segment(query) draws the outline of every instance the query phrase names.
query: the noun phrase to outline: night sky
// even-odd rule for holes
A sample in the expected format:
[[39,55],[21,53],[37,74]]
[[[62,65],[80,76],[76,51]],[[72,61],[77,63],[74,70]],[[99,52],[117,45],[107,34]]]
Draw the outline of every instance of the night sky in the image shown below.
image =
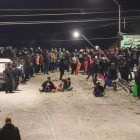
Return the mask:
[[[118,30],[118,20],[113,21],[104,21],[80,23],[58,23],[53,24],[21,25],[0,25],[0,46],[4,46],[11,45],[16,47],[31,46],[35,47],[39,46],[46,47],[58,47],[79,48],[89,46],[89,45],[86,41],[82,41],[78,40],[72,41],[73,37],[72,36],[72,31],[76,29],[80,31],[89,39],[95,39],[90,41],[95,45],[99,45],[103,48],[107,48],[114,44],[114,42],[117,40],[115,39],[98,40],[97,38],[103,38],[116,37]],[[118,7],[113,0],[0,0],[0,9],[55,9],[53,10],[46,10],[30,11],[32,10],[17,11],[1,10],[0,15],[16,15],[45,14],[49,14],[72,13],[77,13],[98,12],[96,13],[87,15],[87,14],[72,15],[54,16],[46,15],[48,16],[26,17],[0,17],[0,22],[12,22],[21,21],[19,22],[28,21],[58,21],[71,20],[75,21],[76,20],[103,19],[118,18],[118,12],[112,12],[106,13],[109,11],[118,11]],[[136,17],[133,19],[126,19],[126,27],[124,30],[123,23],[122,19],[122,32],[136,34],[140,34],[139,24],[140,22],[140,11],[132,11],[135,10],[139,10],[139,0],[117,0],[121,6],[121,10],[126,12],[122,12],[122,17]]]

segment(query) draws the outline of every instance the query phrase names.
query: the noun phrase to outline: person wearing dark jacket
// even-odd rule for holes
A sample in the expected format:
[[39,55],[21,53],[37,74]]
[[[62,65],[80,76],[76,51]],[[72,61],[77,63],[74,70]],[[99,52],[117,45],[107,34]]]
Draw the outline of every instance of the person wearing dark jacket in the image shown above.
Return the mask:
[[51,56],[50,58],[50,53],[47,49],[44,55],[44,74],[48,74],[49,76],[49,72],[50,62]]
[[121,78],[125,80],[126,80],[127,83],[129,80],[129,76],[131,69],[130,71],[130,67],[127,61],[125,59],[120,66],[120,70]]
[[93,93],[95,96],[96,97],[103,97],[104,95],[104,87],[100,85],[100,82],[97,82],[94,89]]
[[18,89],[19,81],[19,71],[16,66],[16,64],[13,64],[12,74],[13,76],[13,90],[17,90]]
[[59,63],[59,67],[60,75],[59,81],[60,79],[61,81],[64,74],[65,68],[64,60],[65,62],[65,56],[63,55]]
[[96,59],[93,59],[93,60],[89,67],[89,71],[88,74],[89,72],[87,79],[86,77],[87,81],[90,75],[92,76],[92,78],[94,86],[96,85],[97,81],[97,75],[99,72],[99,65]]
[[14,126],[11,121],[11,118],[7,117],[5,120],[5,124],[0,130],[0,140],[21,140],[20,133],[18,127]]
[[42,89],[39,89],[41,93],[42,92],[51,92],[56,89],[55,88],[55,87],[52,81],[51,82],[51,77],[48,77],[46,81],[42,84]]
[[31,59],[29,55],[30,54],[26,54],[24,60],[25,62],[24,66],[25,72],[25,78],[26,80],[30,79],[30,69],[31,63]]
[[12,93],[13,87],[13,80],[12,67],[11,63],[8,63],[7,67],[6,68],[3,73],[3,76],[6,83],[5,88],[5,92],[8,93],[8,92]]
[[73,53],[71,57],[71,61],[70,59],[71,63],[71,74],[75,74],[74,73],[76,70],[77,62],[77,58],[74,53]]

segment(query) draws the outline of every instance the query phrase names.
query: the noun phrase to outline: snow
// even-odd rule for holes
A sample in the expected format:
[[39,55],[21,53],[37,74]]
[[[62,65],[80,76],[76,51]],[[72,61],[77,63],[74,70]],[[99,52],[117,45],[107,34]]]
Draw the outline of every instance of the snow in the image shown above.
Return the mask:
[[[42,75],[37,75],[28,81],[26,85],[20,85],[19,90],[12,94],[5,94],[5,92],[0,92],[0,127],[4,126],[4,120],[6,116],[10,116],[12,118],[13,122],[19,129],[21,134],[22,140],[119,140],[138,140],[140,136],[140,102],[137,98],[133,98],[132,96],[121,89],[115,92],[111,88],[107,88],[106,91],[105,97],[101,98],[97,98],[92,95],[93,87],[92,80],[86,81],[86,76],[81,74],[77,75],[79,76],[68,74],[67,76],[71,78],[74,89],[73,91],[56,93],[40,93],[39,90],[41,83],[47,79],[47,75],[40,74]],[[60,84],[59,77],[59,72],[49,74],[56,85]]]

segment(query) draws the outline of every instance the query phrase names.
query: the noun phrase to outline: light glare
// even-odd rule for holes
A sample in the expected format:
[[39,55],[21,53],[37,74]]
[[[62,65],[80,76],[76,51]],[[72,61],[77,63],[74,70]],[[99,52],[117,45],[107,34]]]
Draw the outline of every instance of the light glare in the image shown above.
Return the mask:
[[79,32],[74,32],[73,35],[76,39],[77,38],[80,36]]

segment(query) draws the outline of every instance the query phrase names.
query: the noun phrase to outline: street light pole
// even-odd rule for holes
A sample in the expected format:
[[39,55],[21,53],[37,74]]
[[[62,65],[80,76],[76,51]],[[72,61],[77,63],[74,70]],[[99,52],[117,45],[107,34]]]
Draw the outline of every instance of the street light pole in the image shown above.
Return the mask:
[[118,7],[119,9],[119,26],[118,31],[119,29],[119,35],[121,32],[121,7],[117,1],[115,0],[114,1]]
[[83,38],[93,47],[94,47],[94,46],[84,35],[80,33]]
[[93,48],[95,48],[93,44],[81,33],[77,31],[76,30],[73,34],[74,37],[77,38],[81,35]]

